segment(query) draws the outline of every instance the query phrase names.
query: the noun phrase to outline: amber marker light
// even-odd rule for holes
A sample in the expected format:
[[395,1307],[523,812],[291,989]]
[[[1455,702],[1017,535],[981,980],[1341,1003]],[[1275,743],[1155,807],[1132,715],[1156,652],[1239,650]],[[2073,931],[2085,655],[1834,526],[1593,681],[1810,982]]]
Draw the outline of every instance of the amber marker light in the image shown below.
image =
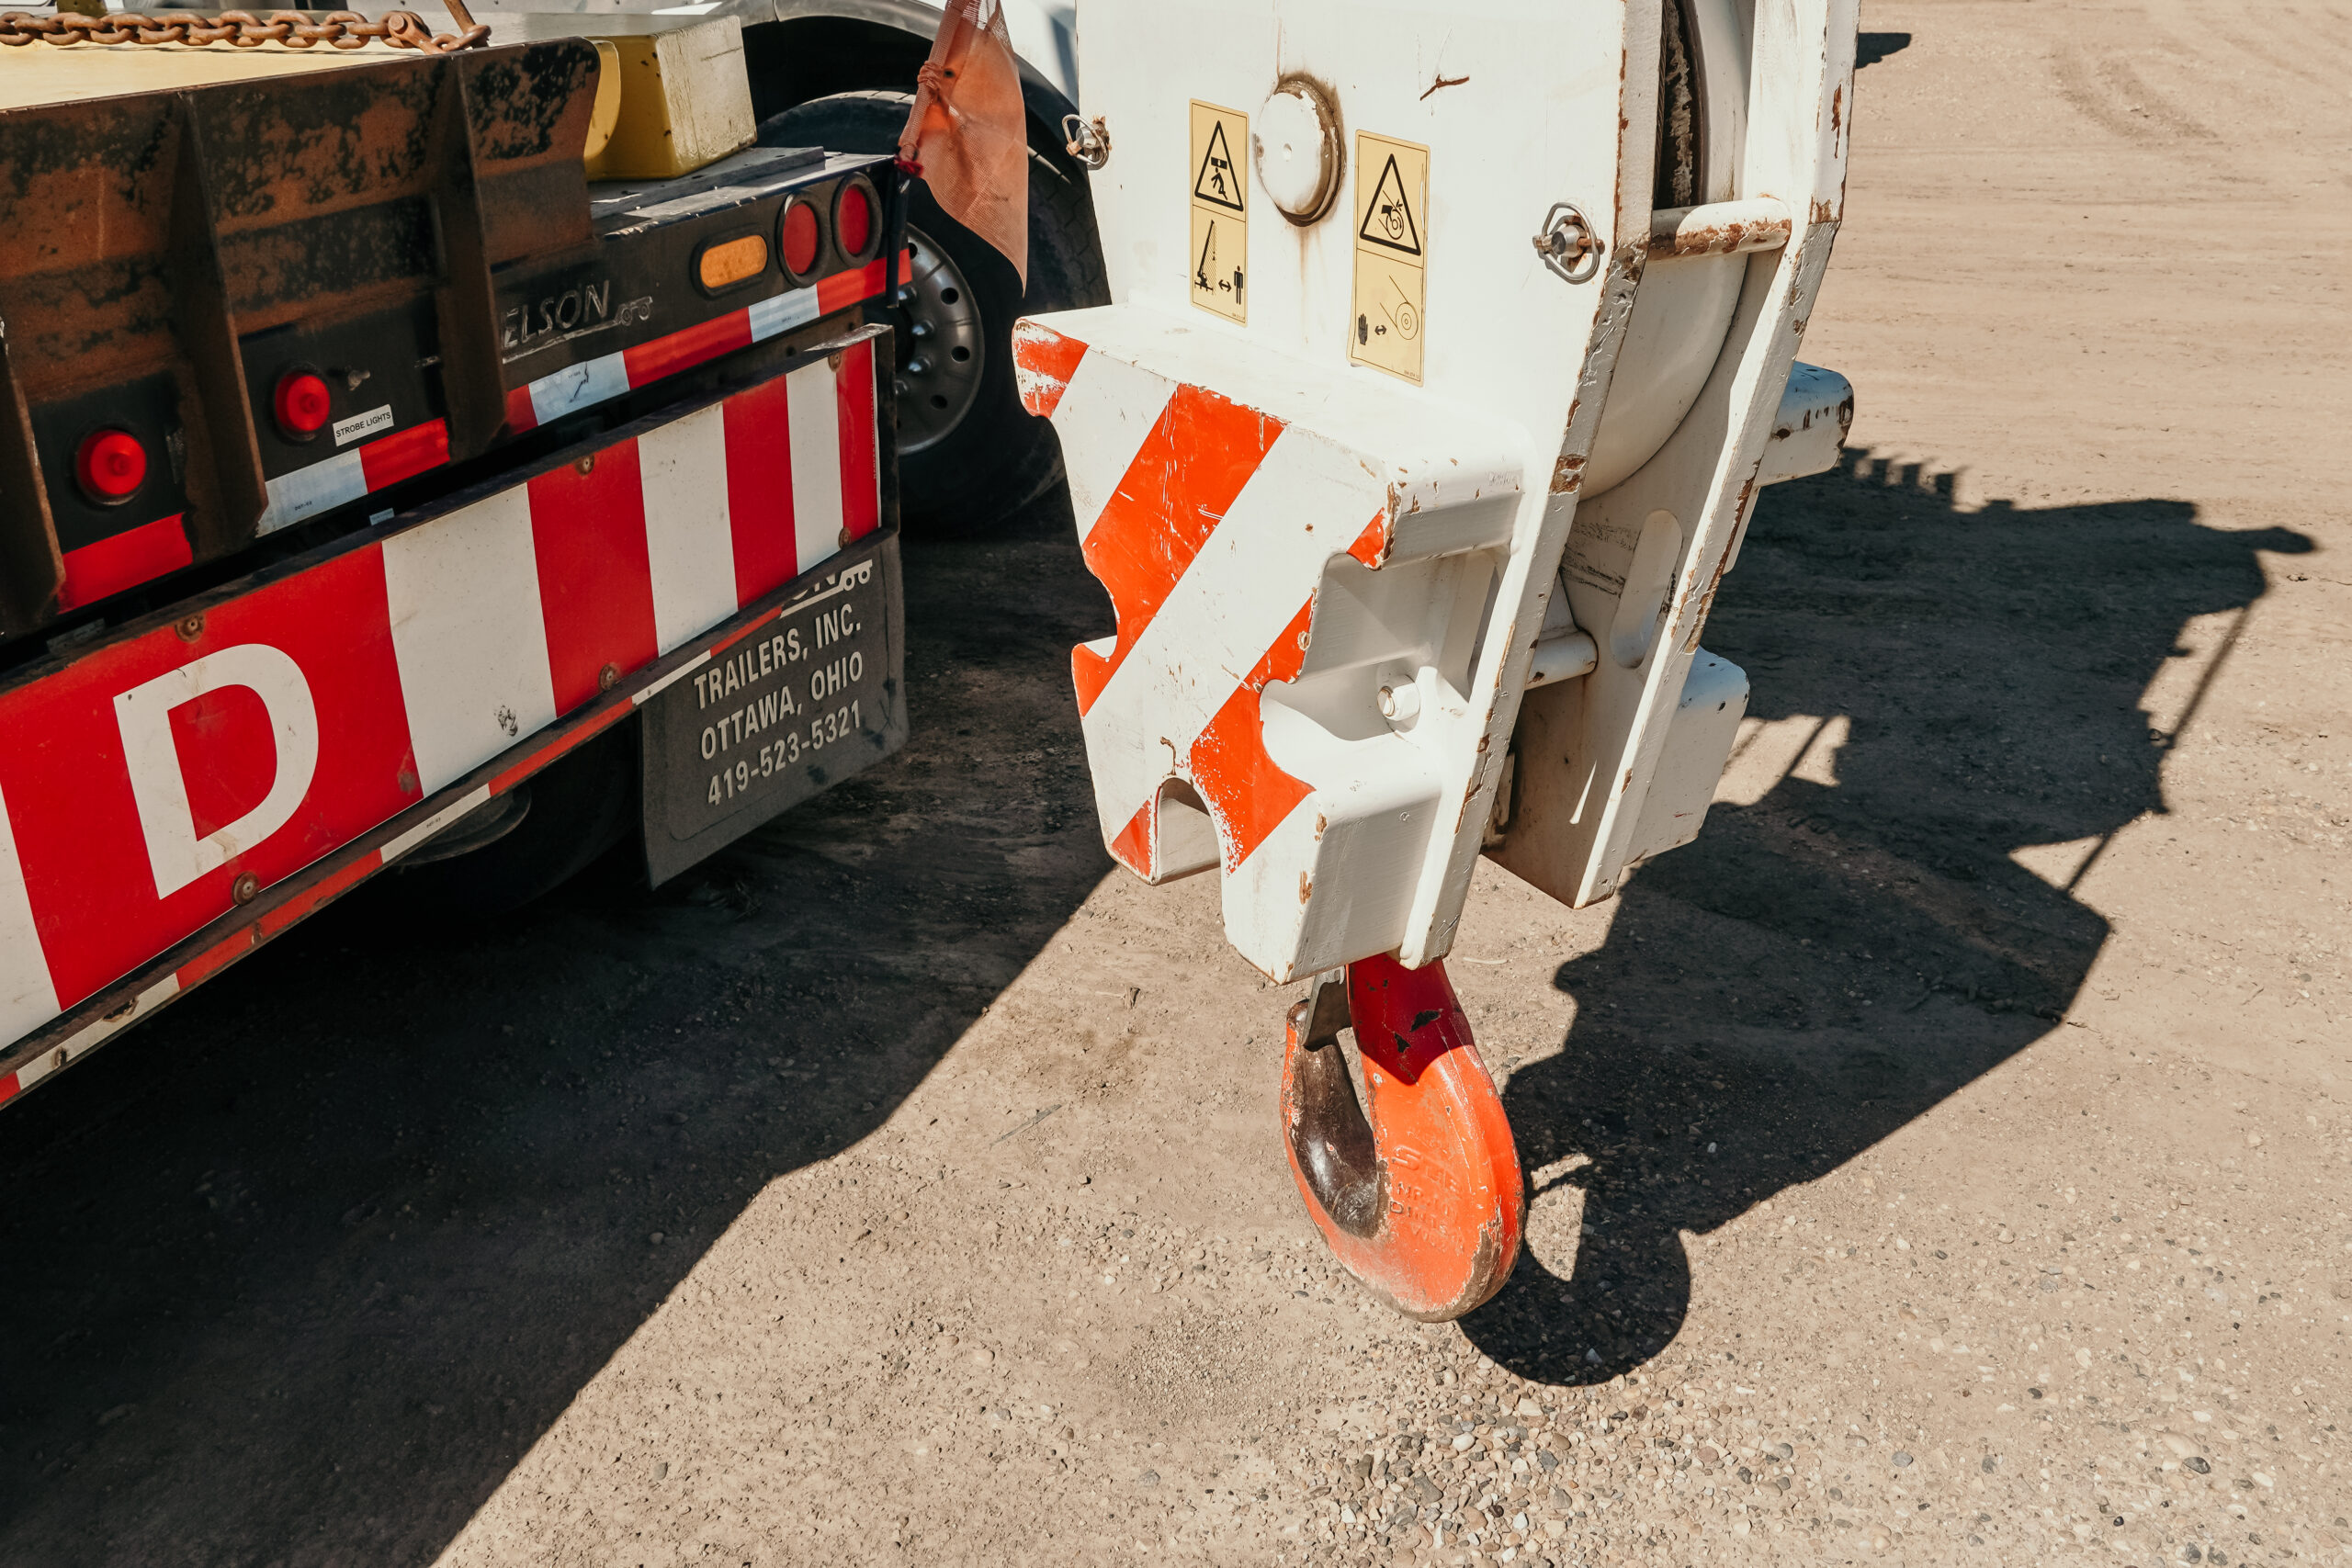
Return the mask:
[[707,243],[701,251],[696,261],[696,279],[703,290],[715,293],[755,277],[767,269],[769,248],[763,237],[755,233]]

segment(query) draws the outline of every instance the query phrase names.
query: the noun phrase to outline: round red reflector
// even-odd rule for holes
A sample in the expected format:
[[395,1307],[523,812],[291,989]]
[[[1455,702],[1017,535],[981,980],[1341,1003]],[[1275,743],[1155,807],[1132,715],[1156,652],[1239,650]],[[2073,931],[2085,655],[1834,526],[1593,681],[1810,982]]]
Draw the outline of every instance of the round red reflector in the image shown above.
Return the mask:
[[282,376],[277,386],[274,400],[275,413],[279,423],[289,433],[305,435],[315,433],[327,423],[331,411],[329,389],[322,378],[311,372],[293,371]]
[[819,220],[815,209],[806,202],[797,201],[787,208],[783,220],[780,248],[782,261],[786,270],[797,276],[806,276],[814,270],[818,260],[820,236]]
[[128,432],[119,429],[104,429],[92,434],[82,442],[76,455],[76,476],[85,491],[104,502],[122,501],[135,492],[142,483],[147,468],[147,457],[141,443]]
[[871,241],[874,228],[874,217],[869,197],[862,186],[851,185],[844,187],[837,208],[836,231],[838,241],[843,252],[852,256],[863,255]]

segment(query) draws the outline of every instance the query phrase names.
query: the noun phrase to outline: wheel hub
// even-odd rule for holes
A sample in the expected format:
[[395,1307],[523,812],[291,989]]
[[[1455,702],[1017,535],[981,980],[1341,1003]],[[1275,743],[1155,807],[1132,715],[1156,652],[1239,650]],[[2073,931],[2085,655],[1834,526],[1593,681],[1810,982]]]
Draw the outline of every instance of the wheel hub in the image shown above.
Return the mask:
[[966,416],[978,393],[984,365],[984,345],[978,305],[966,278],[946,254],[918,229],[909,228],[906,245],[911,255],[911,275],[894,298],[903,320],[898,333],[899,359],[895,378],[899,420],[899,449],[901,457],[919,453],[945,438]]

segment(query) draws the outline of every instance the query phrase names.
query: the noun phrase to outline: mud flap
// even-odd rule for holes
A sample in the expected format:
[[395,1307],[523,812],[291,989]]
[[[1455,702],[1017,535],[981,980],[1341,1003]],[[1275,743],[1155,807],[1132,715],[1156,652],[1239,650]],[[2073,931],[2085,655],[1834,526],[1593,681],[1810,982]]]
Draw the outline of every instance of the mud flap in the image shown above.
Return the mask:
[[910,731],[904,701],[904,620],[897,529],[889,527],[841,551],[784,590],[782,612],[643,704],[643,834],[649,881],[658,886],[784,812],[901,749]]

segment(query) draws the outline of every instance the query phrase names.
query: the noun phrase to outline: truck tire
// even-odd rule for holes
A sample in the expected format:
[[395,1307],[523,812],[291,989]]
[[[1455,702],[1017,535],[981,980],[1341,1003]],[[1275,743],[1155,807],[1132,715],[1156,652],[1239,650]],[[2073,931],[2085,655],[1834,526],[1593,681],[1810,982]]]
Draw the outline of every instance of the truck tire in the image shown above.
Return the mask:
[[[634,723],[619,725],[574,750],[517,787],[525,809],[487,841],[461,852],[435,855],[440,840],[429,840],[370,884],[379,914],[428,925],[481,924],[513,914],[568,882],[619,842],[633,824],[638,765]],[[469,822],[461,819],[445,836],[461,845]]]
[[[1081,175],[1032,145],[1029,162],[1030,237],[1026,294],[1008,260],[944,212],[921,181],[911,189],[908,217],[914,274],[895,302],[901,515],[912,530],[937,534],[970,534],[989,529],[1035,499],[1060,478],[1059,451],[1047,422],[1031,417],[1019,402],[1010,341],[1011,325],[1020,315],[1109,302],[1109,292],[1089,194]],[[766,146],[819,146],[842,152],[894,152],[913,101],[908,93],[860,90],[804,102],[763,121],[758,140]]]

